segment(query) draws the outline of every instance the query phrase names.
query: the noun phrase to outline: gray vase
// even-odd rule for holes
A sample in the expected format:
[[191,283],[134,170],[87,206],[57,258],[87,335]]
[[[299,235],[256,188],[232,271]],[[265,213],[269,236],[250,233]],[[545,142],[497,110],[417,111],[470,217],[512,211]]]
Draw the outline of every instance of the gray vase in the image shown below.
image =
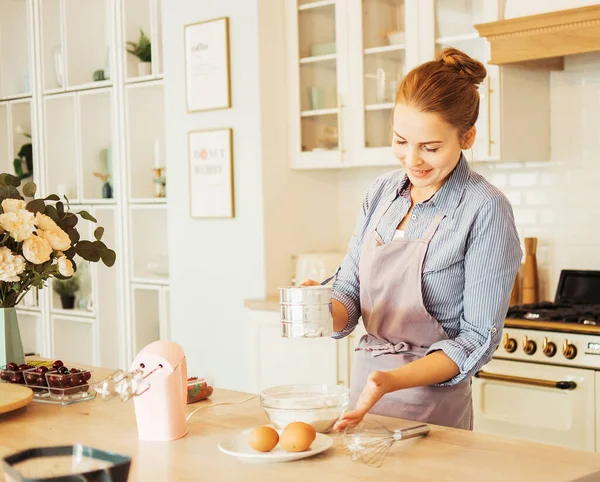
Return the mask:
[[16,309],[13,307],[11,308],[0,308],[0,366],[4,366],[8,363],[13,362],[18,365],[25,363],[24,353],[17,317]]

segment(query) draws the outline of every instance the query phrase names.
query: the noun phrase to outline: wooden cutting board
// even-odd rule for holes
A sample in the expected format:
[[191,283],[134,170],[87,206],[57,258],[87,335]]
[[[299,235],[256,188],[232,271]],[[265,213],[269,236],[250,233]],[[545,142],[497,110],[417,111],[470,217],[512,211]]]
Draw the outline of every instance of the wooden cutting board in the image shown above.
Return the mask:
[[33,391],[29,388],[23,385],[7,383],[0,383],[0,414],[12,411],[25,406],[31,402],[33,398]]

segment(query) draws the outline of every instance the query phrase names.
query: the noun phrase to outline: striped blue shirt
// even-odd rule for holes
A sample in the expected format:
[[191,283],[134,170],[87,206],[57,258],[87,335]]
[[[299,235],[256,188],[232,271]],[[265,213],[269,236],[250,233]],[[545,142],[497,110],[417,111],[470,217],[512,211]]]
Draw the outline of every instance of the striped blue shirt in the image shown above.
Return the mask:
[[[446,183],[429,200],[415,205],[405,229],[405,237],[421,238],[437,213],[442,212],[445,216],[431,242],[425,256],[422,278],[423,301],[428,312],[441,324],[449,339],[434,343],[426,353],[441,350],[455,362],[461,371],[457,376],[439,385],[453,385],[471,376],[490,360],[500,341],[513,283],[522,259],[522,252],[511,206],[504,194],[471,169],[463,155]],[[370,188],[363,202],[362,213],[333,287],[333,297],[345,306],[349,314],[349,323],[343,331],[334,333],[333,338],[343,338],[353,331],[360,316],[359,259],[364,237],[374,228],[375,216],[382,204],[393,202],[376,227],[385,244],[391,242],[397,227],[410,208],[410,183],[406,175],[399,170],[380,176]]]

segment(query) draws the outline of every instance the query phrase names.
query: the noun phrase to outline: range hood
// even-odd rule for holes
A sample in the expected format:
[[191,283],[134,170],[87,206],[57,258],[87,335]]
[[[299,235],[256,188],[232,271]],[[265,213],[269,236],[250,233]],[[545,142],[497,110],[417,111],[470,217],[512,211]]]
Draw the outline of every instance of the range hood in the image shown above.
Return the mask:
[[596,51],[600,51],[600,5],[589,6],[510,19],[475,25],[480,36],[485,38],[491,43],[491,64],[520,66],[553,70],[562,70],[564,65],[564,56]]

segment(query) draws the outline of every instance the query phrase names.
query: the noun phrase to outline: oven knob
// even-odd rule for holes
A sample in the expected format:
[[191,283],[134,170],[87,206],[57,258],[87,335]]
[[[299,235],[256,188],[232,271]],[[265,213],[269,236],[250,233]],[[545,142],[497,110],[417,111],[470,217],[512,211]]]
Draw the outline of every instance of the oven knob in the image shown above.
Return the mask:
[[547,337],[545,337],[543,343],[543,345],[542,349],[544,354],[548,357],[552,357],[556,354],[557,350],[556,344],[550,341],[549,342]]
[[509,353],[512,353],[516,351],[517,347],[517,342],[514,338],[510,338],[508,334],[509,333],[505,333],[503,342],[503,346],[505,350]]
[[525,353],[529,355],[532,355],[536,352],[537,346],[534,340],[528,340],[528,336],[525,336],[523,342],[523,349]]
[[568,343],[568,340],[565,339],[563,345],[563,355],[568,359],[574,359],[577,354],[577,348],[572,344]]

